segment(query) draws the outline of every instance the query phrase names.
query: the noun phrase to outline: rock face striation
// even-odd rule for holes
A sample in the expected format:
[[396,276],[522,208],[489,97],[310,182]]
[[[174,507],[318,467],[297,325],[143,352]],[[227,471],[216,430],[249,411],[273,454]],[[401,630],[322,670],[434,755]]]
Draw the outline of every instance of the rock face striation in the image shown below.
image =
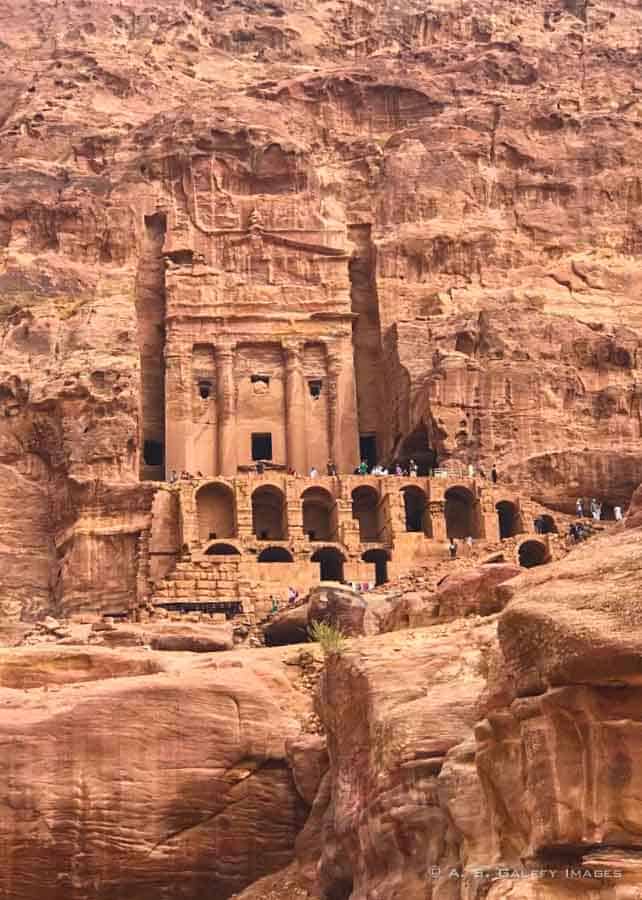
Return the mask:
[[0,678],[3,713],[0,723],[3,745],[12,748],[0,782],[6,806],[0,819],[0,894],[15,900],[33,900],[38,896],[70,900],[169,897],[230,896],[234,891],[291,861],[296,836],[305,821],[308,805],[292,773],[306,768],[288,757],[287,742],[300,738],[312,701],[282,659],[262,657],[260,651],[248,658],[169,653],[93,648],[51,648],[4,651],[0,660]]
[[[0,98],[0,493],[2,609],[15,619],[43,611],[125,610],[143,596],[154,488],[166,465],[227,473],[250,456],[250,437],[271,434],[275,460],[290,464],[332,455],[344,467],[361,451],[383,459],[498,464],[503,475],[539,501],[571,513],[576,496],[599,496],[609,505],[625,505],[642,476],[640,414],[639,209],[639,11],[624,0],[537,0],[518,10],[513,3],[319,3],[303,0],[258,3],[196,0],[84,4],[37,0],[1,0]],[[258,346],[255,324],[278,310],[283,319],[268,329],[281,348]],[[168,533],[155,562],[170,559],[177,544]],[[234,381],[243,373],[256,375],[249,388]]]

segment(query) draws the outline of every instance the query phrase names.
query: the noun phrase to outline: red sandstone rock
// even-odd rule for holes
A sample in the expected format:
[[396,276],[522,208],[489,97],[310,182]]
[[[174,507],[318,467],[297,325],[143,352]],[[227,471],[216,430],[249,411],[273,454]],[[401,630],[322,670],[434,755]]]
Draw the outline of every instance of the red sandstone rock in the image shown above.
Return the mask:
[[[448,791],[442,797],[440,774],[454,748],[471,739],[473,727],[483,710],[482,699],[486,684],[482,673],[496,627],[491,623],[472,627],[461,622],[448,626],[437,626],[407,635],[400,633],[365,639],[354,650],[331,660],[322,682],[322,716],[327,728],[332,783],[330,804],[326,815],[319,874],[321,886],[329,896],[386,898],[396,896],[418,900],[438,884],[430,885],[426,871],[432,866],[458,865],[461,849],[451,827]],[[475,776],[468,751],[469,785],[460,778],[452,800],[467,809],[484,808],[481,787]],[[446,877],[439,883],[442,891],[448,886]]]
[[498,585],[521,574],[524,570],[515,565],[500,563],[486,563],[471,569],[465,570],[446,577],[435,591],[431,593],[409,592],[404,594],[393,606],[385,620],[382,630],[387,631],[420,627],[445,619],[469,615],[488,616],[501,610],[504,607],[497,590]]
[[309,604],[305,603],[291,609],[284,610],[274,615],[271,620],[264,628],[266,643],[273,646],[278,645],[305,643],[309,638],[309,624],[308,620]]
[[[455,617],[473,614],[488,615],[501,610],[502,602],[496,589],[498,585],[519,575],[524,571],[519,566],[499,563],[497,564],[486,564],[465,572],[448,577],[440,586],[434,597],[437,607],[437,616],[442,617]],[[416,625],[423,624],[417,620]]]
[[328,623],[334,626],[346,636],[353,636],[376,633],[377,629],[372,613],[369,613],[368,603],[365,597],[357,592],[346,588],[322,586],[312,591],[309,597],[309,607],[308,618],[310,623],[315,621]]
[[[305,806],[295,787],[286,755],[285,742],[298,736],[310,699],[293,685],[277,654],[225,655],[226,665],[205,657],[88,648],[80,655],[69,650],[3,651],[0,666],[3,713],[0,723],[3,744],[11,746],[11,764],[0,777],[2,795],[11,799],[0,819],[3,859],[0,869],[0,892],[19,900],[98,896],[149,899],[159,896],[227,896],[262,875],[285,866],[292,858],[295,837],[303,824]],[[45,683],[49,691],[21,689]]]

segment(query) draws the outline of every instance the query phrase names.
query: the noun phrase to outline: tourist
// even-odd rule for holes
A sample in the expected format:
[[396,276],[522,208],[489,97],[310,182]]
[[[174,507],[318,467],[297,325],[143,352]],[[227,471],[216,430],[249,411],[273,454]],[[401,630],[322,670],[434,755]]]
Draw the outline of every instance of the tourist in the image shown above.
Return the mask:
[[455,560],[457,553],[457,545],[453,538],[450,539],[449,548],[450,558]]
[[401,466],[398,462],[395,467],[395,475],[397,476],[401,476],[403,475],[403,471]]
[[309,476],[310,478],[314,478],[318,477],[318,470],[313,466],[310,470]]
[[492,465],[491,474],[491,479],[494,485],[495,484],[496,484],[498,480],[498,474],[495,463]]
[[578,532],[576,523],[571,523],[569,530],[569,536],[573,543],[577,543],[578,539]]
[[473,477],[474,479],[474,467],[472,463],[468,463],[468,477],[472,479]]
[[473,545],[473,539],[470,535],[466,537],[466,544],[468,549],[469,555],[472,555]]
[[623,518],[622,509],[618,504],[614,508],[614,517],[617,522],[622,521]]
[[363,475],[367,475],[368,473],[368,464],[366,460],[362,460],[359,466],[359,474]]
[[170,476],[170,480],[169,478],[170,483],[176,483],[178,479],[178,475],[175,469],[172,469]]
[[295,605],[298,599],[298,591],[292,587],[288,587],[288,602],[289,606]]
[[260,475],[264,474],[265,469],[265,465],[263,461],[261,460],[257,460],[255,466],[256,470],[256,474]]
[[327,466],[327,475],[330,476],[336,476],[337,474],[336,468],[335,464],[331,461],[328,461]]
[[578,498],[576,501],[576,515],[581,518],[583,518],[584,514],[583,509],[583,503],[582,499]]
[[417,477],[419,469],[417,464],[414,459],[411,459],[409,463],[409,473],[411,477]]
[[279,599],[274,596],[272,596],[271,601],[271,614],[275,614],[278,613],[279,609]]

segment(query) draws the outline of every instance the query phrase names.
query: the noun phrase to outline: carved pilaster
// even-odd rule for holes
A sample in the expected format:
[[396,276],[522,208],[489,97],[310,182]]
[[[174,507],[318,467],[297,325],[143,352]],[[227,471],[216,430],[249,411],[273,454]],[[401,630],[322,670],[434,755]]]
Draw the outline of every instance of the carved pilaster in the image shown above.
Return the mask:
[[189,470],[188,443],[188,421],[191,402],[190,391],[191,355],[176,337],[170,334],[166,342],[164,353],[165,359],[165,399],[166,445],[165,451],[166,463],[166,477],[168,480],[172,471]]
[[428,502],[427,514],[430,518],[430,528],[432,536],[434,540],[443,541],[447,540],[447,533],[445,511],[446,504],[444,500]]
[[218,444],[219,450],[218,470],[220,475],[230,477],[236,475],[237,469],[236,399],[234,372],[234,348],[228,344],[218,344],[215,350],[217,377]]
[[331,459],[339,468],[340,464],[339,403],[339,380],[341,368],[341,359],[337,353],[330,352],[327,358],[327,399],[328,421],[328,443]]
[[301,346],[297,343],[284,343],[286,382],[285,380],[287,460],[288,465],[298,473],[303,474],[307,473],[306,432],[305,407],[305,384]]

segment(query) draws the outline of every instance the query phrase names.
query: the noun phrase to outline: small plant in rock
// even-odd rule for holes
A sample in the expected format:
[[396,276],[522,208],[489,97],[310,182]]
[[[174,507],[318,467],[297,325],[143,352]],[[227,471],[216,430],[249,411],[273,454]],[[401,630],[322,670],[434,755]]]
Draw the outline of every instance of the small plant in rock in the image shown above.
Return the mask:
[[322,649],[324,656],[327,657],[333,654],[339,655],[343,653],[346,647],[346,638],[340,630],[333,625],[325,622],[313,621],[308,630],[311,639],[319,643]]

